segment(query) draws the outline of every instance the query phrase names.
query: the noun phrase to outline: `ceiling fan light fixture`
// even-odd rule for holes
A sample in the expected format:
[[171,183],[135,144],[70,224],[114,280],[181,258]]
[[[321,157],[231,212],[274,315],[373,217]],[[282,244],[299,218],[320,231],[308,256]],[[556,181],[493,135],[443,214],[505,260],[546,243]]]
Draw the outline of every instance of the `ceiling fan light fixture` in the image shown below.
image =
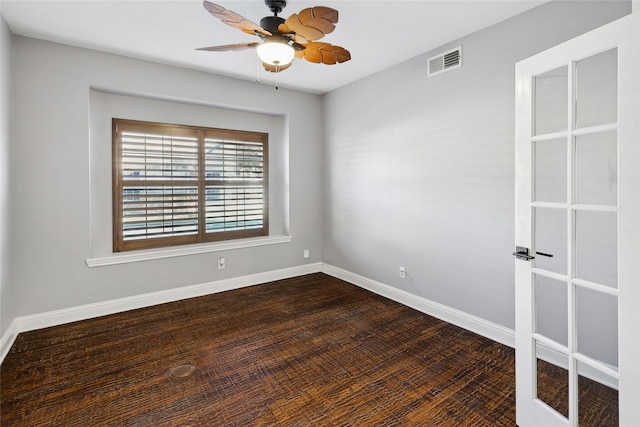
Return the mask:
[[259,25],[223,7],[205,0],[202,5],[211,15],[226,24],[238,29],[247,34],[258,36],[262,42],[232,44],[199,48],[198,50],[221,52],[243,50],[256,48],[258,56],[267,72],[278,73],[289,68],[295,57],[314,63],[331,65],[351,60],[351,53],[342,47],[323,42],[317,41],[333,31],[338,20],[338,11],[330,7],[318,6],[303,9],[300,13],[295,13],[285,19],[276,15],[287,5],[287,0],[263,0],[275,15],[261,18]]
[[262,62],[272,65],[282,66],[287,65],[292,62],[295,55],[295,51],[293,47],[282,41],[267,41],[257,46],[257,53]]

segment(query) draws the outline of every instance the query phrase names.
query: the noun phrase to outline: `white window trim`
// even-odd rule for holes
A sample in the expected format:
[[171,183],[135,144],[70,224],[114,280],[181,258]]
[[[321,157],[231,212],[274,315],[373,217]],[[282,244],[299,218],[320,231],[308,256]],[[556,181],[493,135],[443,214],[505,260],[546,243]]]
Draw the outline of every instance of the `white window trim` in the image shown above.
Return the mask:
[[109,256],[97,258],[89,258],[84,260],[89,268],[121,264],[152,260],[205,253],[270,245],[288,243],[292,241],[292,236],[286,235],[278,235],[276,236],[271,236],[233,240],[210,243],[187,245],[183,247],[172,247],[135,251],[114,253]]

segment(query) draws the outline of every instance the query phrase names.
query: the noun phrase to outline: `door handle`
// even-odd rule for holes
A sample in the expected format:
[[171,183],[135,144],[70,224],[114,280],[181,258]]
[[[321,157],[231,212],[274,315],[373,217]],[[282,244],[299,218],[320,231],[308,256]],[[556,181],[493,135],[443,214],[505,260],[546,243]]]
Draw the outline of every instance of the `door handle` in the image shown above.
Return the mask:
[[531,260],[535,258],[534,256],[529,255],[529,248],[524,247],[516,246],[516,250],[517,251],[512,254],[518,259],[527,261]]

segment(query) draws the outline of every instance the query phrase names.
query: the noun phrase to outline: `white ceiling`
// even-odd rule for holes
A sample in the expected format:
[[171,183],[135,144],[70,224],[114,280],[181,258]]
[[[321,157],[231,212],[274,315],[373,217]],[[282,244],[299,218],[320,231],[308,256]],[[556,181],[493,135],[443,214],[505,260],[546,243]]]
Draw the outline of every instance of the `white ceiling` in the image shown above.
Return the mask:
[[[139,58],[254,81],[259,76],[255,51],[219,52],[195,51],[199,47],[258,41],[257,37],[246,34],[217,20],[204,9],[201,1],[188,0],[170,1],[143,0],[139,1],[97,1],[93,0],[63,1],[2,0],[1,11],[11,30],[15,34]],[[292,66],[278,75],[279,86],[314,93],[324,93],[418,55],[542,4],[547,0],[445,0],[381,1],[359,0],[344,1],[324,0],[290,0],[280,16],[285,18],[307,7],[323,5],[339,10],[339,21],[334,32],[321,40],[349,49],[352,61],[335,65],[312,64],[297,58]],[[233,11],[256,23],[263,17],[271,14],[263,0],[213,0],[213,2]],[[272,83],[275,75],[260,69],[259,78],[262,83]]]

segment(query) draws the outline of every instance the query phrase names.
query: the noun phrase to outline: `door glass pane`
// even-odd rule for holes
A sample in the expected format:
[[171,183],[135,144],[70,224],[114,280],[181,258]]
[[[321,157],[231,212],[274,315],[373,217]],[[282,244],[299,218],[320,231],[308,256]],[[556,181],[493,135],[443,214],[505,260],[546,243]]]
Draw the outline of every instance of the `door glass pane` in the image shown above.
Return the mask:
[[576,128],[580,128],[617,122],[617,76],[618,72],[617,49],[613,49],[577,62],[576,67]]
[[537,201],[567,203],[567,148],[566,139],[552,139],[554,140],[536,141],[534,144],[535,161],[534,166],[534,200]]
[[581,362],[578,362],[578,419],[580,427],[619,427],[618,380],[609,377]]
[[540,334],[557,342],[565,346],[568,346],[568,322],[567,287],[566,283],[537,274],[536,273],[534,286],[535,292],[535,331]]
[[618,279],[617,268],[618,259],[617,248],[617,214],[613,212],[583,211],[577,211],[575,219],[576,235],[576,277],[581,279],[616,288]]
[[535,266],[547,270],[562,274],[566,274],[567,268],[567,216],[566,210],[562,209],[542,208],[535,208],[534,214],[535,218]]
[[577,286],[575,295],[576,303],[577,345],[578,352],[604,363],[615,369],[618,365],[618,312],[617,297]]
[[567,130],[568,88],[568,67],[565,66],[534,77],[534,135],[538,135]]
[[617,163],[617,133],[613,131],[576,137],[576,202],[582,204],[592,204],[617,206],[617,182],[618,178]]
[[568,363],[568,357],[554,351],[536,341],[536,397],[545,403],[563,416],[568,418],[569,382],[569,378],[567,369]]

